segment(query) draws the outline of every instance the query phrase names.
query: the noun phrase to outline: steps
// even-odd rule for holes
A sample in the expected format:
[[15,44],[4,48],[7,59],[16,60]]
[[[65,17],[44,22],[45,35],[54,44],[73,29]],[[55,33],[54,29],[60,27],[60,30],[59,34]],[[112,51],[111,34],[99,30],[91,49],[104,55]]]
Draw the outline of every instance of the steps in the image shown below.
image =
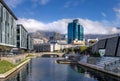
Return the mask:
[[97,66],[102,67],[104,68],[106,63],[107,64],[108,64],[116,61],[120,59],[120,58],[116,57],[101,57],[96,63]]

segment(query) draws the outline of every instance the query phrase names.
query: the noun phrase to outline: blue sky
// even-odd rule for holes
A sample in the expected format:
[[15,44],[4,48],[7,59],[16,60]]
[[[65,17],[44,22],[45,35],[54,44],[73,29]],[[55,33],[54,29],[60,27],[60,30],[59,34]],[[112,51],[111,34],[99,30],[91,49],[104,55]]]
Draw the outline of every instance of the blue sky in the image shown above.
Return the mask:
[[[98,29],[97,31],[96,29],[94,33],[97,33],[99,29],[101,29],[101,33],[107,33],[111,32],[113,30],[105,31],[104,30],[105,30],[112,27],[115,32],[115,27],[120,27],[119,21],[120,19],[120,0],[5,0],[5,1],[15,14],[19,19],[18,21],[19,23],[23,23],[30,32],[33,28],[37,28],[33,30],[43,30],[47,29],[48,30],[57,31],[61,33],[65,33],[67,32],[67,23],[72,21],[72,20],[76,18],[80,19],[80,23],[84,26],[85,26],[85,33],[92,33],[88,31],[90,31],[93,30],[97,25]],[[61,26],[61,30],[57,29]],[[28,24],[31,24],[31,26],[29,25],[28,27]],[[35,27],[34,26],[35,24]],[[64,32],[63,31],[64,29]],[[103,32],[102,31],[103,30]]]

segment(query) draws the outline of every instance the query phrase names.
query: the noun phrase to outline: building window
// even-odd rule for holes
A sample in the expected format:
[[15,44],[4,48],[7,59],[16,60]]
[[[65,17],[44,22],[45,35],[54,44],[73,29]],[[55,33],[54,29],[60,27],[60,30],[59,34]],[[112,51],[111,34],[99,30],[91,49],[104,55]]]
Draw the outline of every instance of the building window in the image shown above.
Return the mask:
[[17,40],[20,40],[20,36],[17,36]]
[[18,28],[17,30],[17,34],[20,34],[20,30]]

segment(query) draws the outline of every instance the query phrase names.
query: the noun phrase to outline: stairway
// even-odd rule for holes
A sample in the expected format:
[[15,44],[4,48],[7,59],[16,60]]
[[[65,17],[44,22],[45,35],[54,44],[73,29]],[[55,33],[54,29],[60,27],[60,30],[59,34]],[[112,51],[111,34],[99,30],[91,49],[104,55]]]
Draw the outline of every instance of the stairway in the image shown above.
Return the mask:
[[104,68],[105,66],[105,64],[111,63],[116,61],[120,59],[119,57],[101,57],[96,63],[97,66],[102,67]]

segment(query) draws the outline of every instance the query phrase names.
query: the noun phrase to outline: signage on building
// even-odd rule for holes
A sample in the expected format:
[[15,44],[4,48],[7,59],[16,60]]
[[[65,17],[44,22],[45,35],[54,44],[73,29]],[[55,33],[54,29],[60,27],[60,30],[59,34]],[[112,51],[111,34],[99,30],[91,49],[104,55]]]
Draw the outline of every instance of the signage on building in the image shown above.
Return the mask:
[[105,49],[99,49],[99,52],[100,56],[104,56],[105,54]]

